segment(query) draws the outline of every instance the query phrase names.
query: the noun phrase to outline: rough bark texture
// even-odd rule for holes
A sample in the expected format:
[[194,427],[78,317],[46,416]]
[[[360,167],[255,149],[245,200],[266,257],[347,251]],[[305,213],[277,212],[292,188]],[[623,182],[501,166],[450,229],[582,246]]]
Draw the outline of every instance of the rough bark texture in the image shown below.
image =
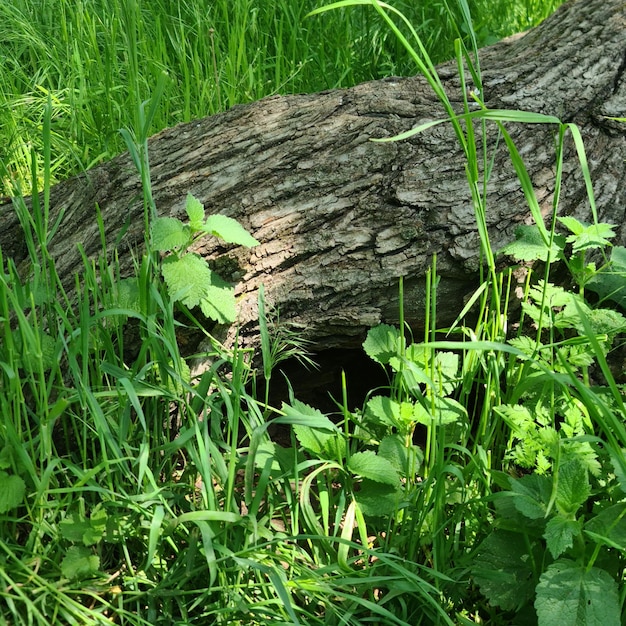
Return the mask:
[[[269,301],[279,306],[281,320],[292,324],[318,348],[356,344],[371,325],[396,319],[398,276],[404,276],[407,317],[418,327],[423,313],[424,274],[435,252],[442,277],[439,310],[454,318],[475,283],[479,246],[460,148],[449,125],[440,125],[406,142],[378,144],[370,138],[388,137],[443,114],[441,108],[422,77],[388,79],[312,95],[273,97],[161,132],[149,141],[153,194],[160,214],[184,218],[184,199],[190,191],[211,211],[236,217],[262,244],[251,250],[228,250],[209,240],[199,252],[211,258],[225,255],[235,261],[242,277],[238,287],[240,319],[244,331],[254,336],[257,289],[264,282]],[[601,219],[618,224],[618,241],[626,243],[625,215],[626,126],[606,118],[626,115],[626,4],[621,0],[582,0],[566,4],[540,26],[524,36],[482,50],[480,58],[484,79],[484,100],[490,108],[514,108],[550,114],[580,126],[585,140]],[[93,211],[97,203],[101,209],[109,241],[114,241],[124,221],[132,224],[119,249],[123,264],[130,261],[129,249],[143,242],[140,181],[127,154],[52,189],[52,212],[65,211],[64,223],[51,246],[61,274],[69,277],[82,265],[75,245],[80,242],[90,254],[101,246]],[[496,152],[487,217],[494,249],[511,240],[516,226],[530,218],[503,143]],[[551,212],[554,181],[554,126],[509,126],[529,169],[543,210]],[[561,212],[589,220],[590,212],[572,142],[566,149]],[[17,222],[10,205],[0,206],[0,248],[19,262],[25,256]],[[455,63],[439,67],[447,93],[460,104],[462,99]]]

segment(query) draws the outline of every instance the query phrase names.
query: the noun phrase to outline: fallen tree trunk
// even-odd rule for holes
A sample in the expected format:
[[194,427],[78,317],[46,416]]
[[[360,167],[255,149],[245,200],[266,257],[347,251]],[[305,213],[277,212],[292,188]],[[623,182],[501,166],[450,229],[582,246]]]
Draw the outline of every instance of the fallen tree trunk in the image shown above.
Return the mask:
[[[441,279],[439,311],[454,319],[475,283],[479,261],[479,242],[460,149],[450,126],[443,124],[403,142],[373,143],[369,139],[392,136],[444,114],[423,77],[387,79],[320,94],[274,97],[161,132],[149,141],[153,196],[160,214],[184,218],[184,198],[189,191],[204,203],[208,212],[220,212],[238,219],[262,244],[250,250],[230,250],[208,240],[199,251],[209,259],[225,255],[235,262],[242,277],[238,285],[239,315],[244,334],[254,337],[257,289],[264,282],[269,301],[279,307],[282,322],[293,324],[318,349],[359,343],[366,329],[382,321],[397,320],[399,276],[405,276],[406,317],[418,327],[423,315],[424,274],[436,252]],[[624,211],[626,206],[626,126],[609,119],[626,114],[626,5],[620,0],[580,0],[563,5],[553,16],[521,38],[481,50],[485,102],[489,108],[513,108],[555,115],[580,127],[586,144],[601,219],[618,224],[618,242],[626,243]],[[124,155],[53,188],[51,195],[52,216],[64,210],[63,224],[50,246],[59,274],[69,277],[82,266],[76,244],[81,243],[89,255],[101,248],[94,207],[100,206],[109,243],[114,242],[123,223],[132,224],[119,247],[122,264],[130,268],[130,249],[143,242],[141,183],[128,155]],[[496,249],[512,239],[515,226],[529,220],[529,213],[503,143],[496,148],[487,215],[492,246]],[[528,166],[542,210],[551,213],[555,169],[554,126],[511,124],[509,129]],[[590,220],[590,212],[573,144],[569,141],[565,153],[561,212]],[[10,205],[0,206],[0,249],[19,263],[25,257],[19,225]],[[462,96],[455,63],[439,66],[442,82],[451,99],[461,106]]]

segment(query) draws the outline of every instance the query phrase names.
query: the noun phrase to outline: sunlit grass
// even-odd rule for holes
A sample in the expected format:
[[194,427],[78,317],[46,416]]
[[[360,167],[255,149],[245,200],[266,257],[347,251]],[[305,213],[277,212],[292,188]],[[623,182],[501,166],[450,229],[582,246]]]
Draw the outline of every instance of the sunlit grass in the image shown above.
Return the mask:
[[[135,125],[134,113],[137,103],[149,98],[162,74],[166,75],[165,90],[151,132],[273,94],[308,92],[347,86],[389,75],[414,74],[413,60],[368,6],[305,20],[306,13],[323,3],[314,1],[206,0],[156,0],[152,2],[137,0],[51,1],[31,0],[19,3],[7,2],[0,4],[0,132],[1,158],[10,175],[28,194],[30,187],[30,148],[40,154],[42,110],[49,97],[53,106],[53,118],[51,175],[55,181],[110,158],[125,148],[117,130]],[[476,0],[472,7],[480,44],[488,43],[537,23],[554,9],[559,0],[517,2]],[[416,3],[405,0],[395,3],[420,33],[435,63],[453,56],[453,42],[457,34],[444,3],[432,0]],[[11,195],[12,187],[6,174],[1,175],[0,195]]]

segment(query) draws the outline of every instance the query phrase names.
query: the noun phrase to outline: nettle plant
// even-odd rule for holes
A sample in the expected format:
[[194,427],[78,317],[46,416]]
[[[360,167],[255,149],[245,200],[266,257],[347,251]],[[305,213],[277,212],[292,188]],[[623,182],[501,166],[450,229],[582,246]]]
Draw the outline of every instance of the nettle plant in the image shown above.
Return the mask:
[[[536,329],[536,340],[526,334],[508,341],[520,351],[511,365],[506,385],[510,387],[509,402],[493,409],[511,429],[506,459],[524,475],[517,477],[495,472],[493,476],[501,491],[494,495],[495,514],[494,529],[481,544],[471,568],[475,581],[492,606],[530,616],[535,609],[540,626],[568,623],[620,623],[621,606],[617,581],[626,564],[623,555],[626,545],[626,479],[620,452],[597,436],[589,399],[604,403],[612,413],[624,415],[619,390],[609,374],[606,388],[598,384],[583,396],[573,380],[587,389],[593,382],[590,372],[610,349],[617,334],[626,331],[626,318],[617,311],[599,306],[593,309],[584,298],[585,286],[617,302],[623,302],[624,274],[620,264],[625,249],[615,248],[610,261],[603,254],[614,234],[611,224],[585,224],[571,217],[558,219],[570,232],[568,237],[556,235],[547,244],[536,227],[521,227],[516,240],[502,251],[523,261],[541,260],[547,263],[545,279],[527,287],[522,311]],[[551,262],[564,260],[576,284],[576,290],[567,290],[546,280]],[[600,251],[604,264],[599,268],[586,257],[590,250]],[[571,255],[566,256],[567,245],[571,245]],[[593,377],[609,373],[604,369]]]
[[236,316],[234,288],[209,267],[208,263],[199,255],[190,251],[190,247],[201,238],[208,235],[216,236],[228,243],[250,247],[256,246],[260,243],[234,219],[220,214],[206,216],[203,204],[192,195],[187,194],[185,209],[190,222],[186,224],[176,218],[168,217],[157,218],[151,223],[150,244],[153,250],[164,254],[161,265],[161,272],[171,298],[190,309],[199,306],[205,316],[220,323],[227,324],[234,322]]

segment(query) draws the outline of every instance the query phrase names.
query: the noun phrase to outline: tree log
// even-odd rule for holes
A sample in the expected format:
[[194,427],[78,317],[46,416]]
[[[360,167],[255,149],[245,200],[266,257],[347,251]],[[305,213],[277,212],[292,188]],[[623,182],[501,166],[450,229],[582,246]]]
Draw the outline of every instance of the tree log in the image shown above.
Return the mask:
[[[475,288],[479,259],[479,241],[465,175],[462,153],[449,124],[439,125],[404,142],[374,143],[370,139],[392,136],[445,114],[422,76],[387,79],[312,95],[276,96],[160,132],[149,140],[152,191],[159,213],[184,219],[184,201],[188,191],[202,201],[208,211],[236,217],[262,244],[250,250],[231,249],[209,239],[197,250],[210,261],[223,256],[235,263],[241,278],[237,288],[240,327],[254,342],[258,285],[264,283],[269,302],[279,308],[281,321],[299,330],[315,349],[356,345],[368,328],[382,321],[397,322],[399,277],[404,275],[406,318],[418,328],[423,315],[424,276],[434,253],[438,254],[440,313],[451,320],[459,313],[464,297]],[[626,169],[626,126],[606,118],[626,115],[626,6],[622,0],[580,0],[565,4],[545,22],[523,36],[481,50],[480,57],[484,83],[483,99],[488,107],[518,109],[554,115],[581,128],[589,158],[600,219],[617,224],[618,242],[625,245]],[[50,246],[60,275],[70,277],[82,267],[76,244],[80,243],[89,255],[97,254],[101,244],[95,217],[96,204],[102,213],[110,246],[128,219],[131,225],[118,248],[124,270],[131,267],[130,250],[144,242],[140,179],[127,153],[80,176],[54,186],[51,195],[52,218],[64,210],[63,224]],[[511,240],[516,226],[531,219],[503,141],[496,148],[494,127],[489,137],[495,151],[486,218],[494,250]],[[555,126],[510,124],[508,128],[525,160],[544,214],[551,213],[555,179]],[[589,221],[591,216],[573,142],[566,145],[560,212]],[[0,206],[0,249],[19,264],[26,257],[18,222],[10,204]],[[445,90],[461,111],[462,95],[455,62],[438,67]]]

